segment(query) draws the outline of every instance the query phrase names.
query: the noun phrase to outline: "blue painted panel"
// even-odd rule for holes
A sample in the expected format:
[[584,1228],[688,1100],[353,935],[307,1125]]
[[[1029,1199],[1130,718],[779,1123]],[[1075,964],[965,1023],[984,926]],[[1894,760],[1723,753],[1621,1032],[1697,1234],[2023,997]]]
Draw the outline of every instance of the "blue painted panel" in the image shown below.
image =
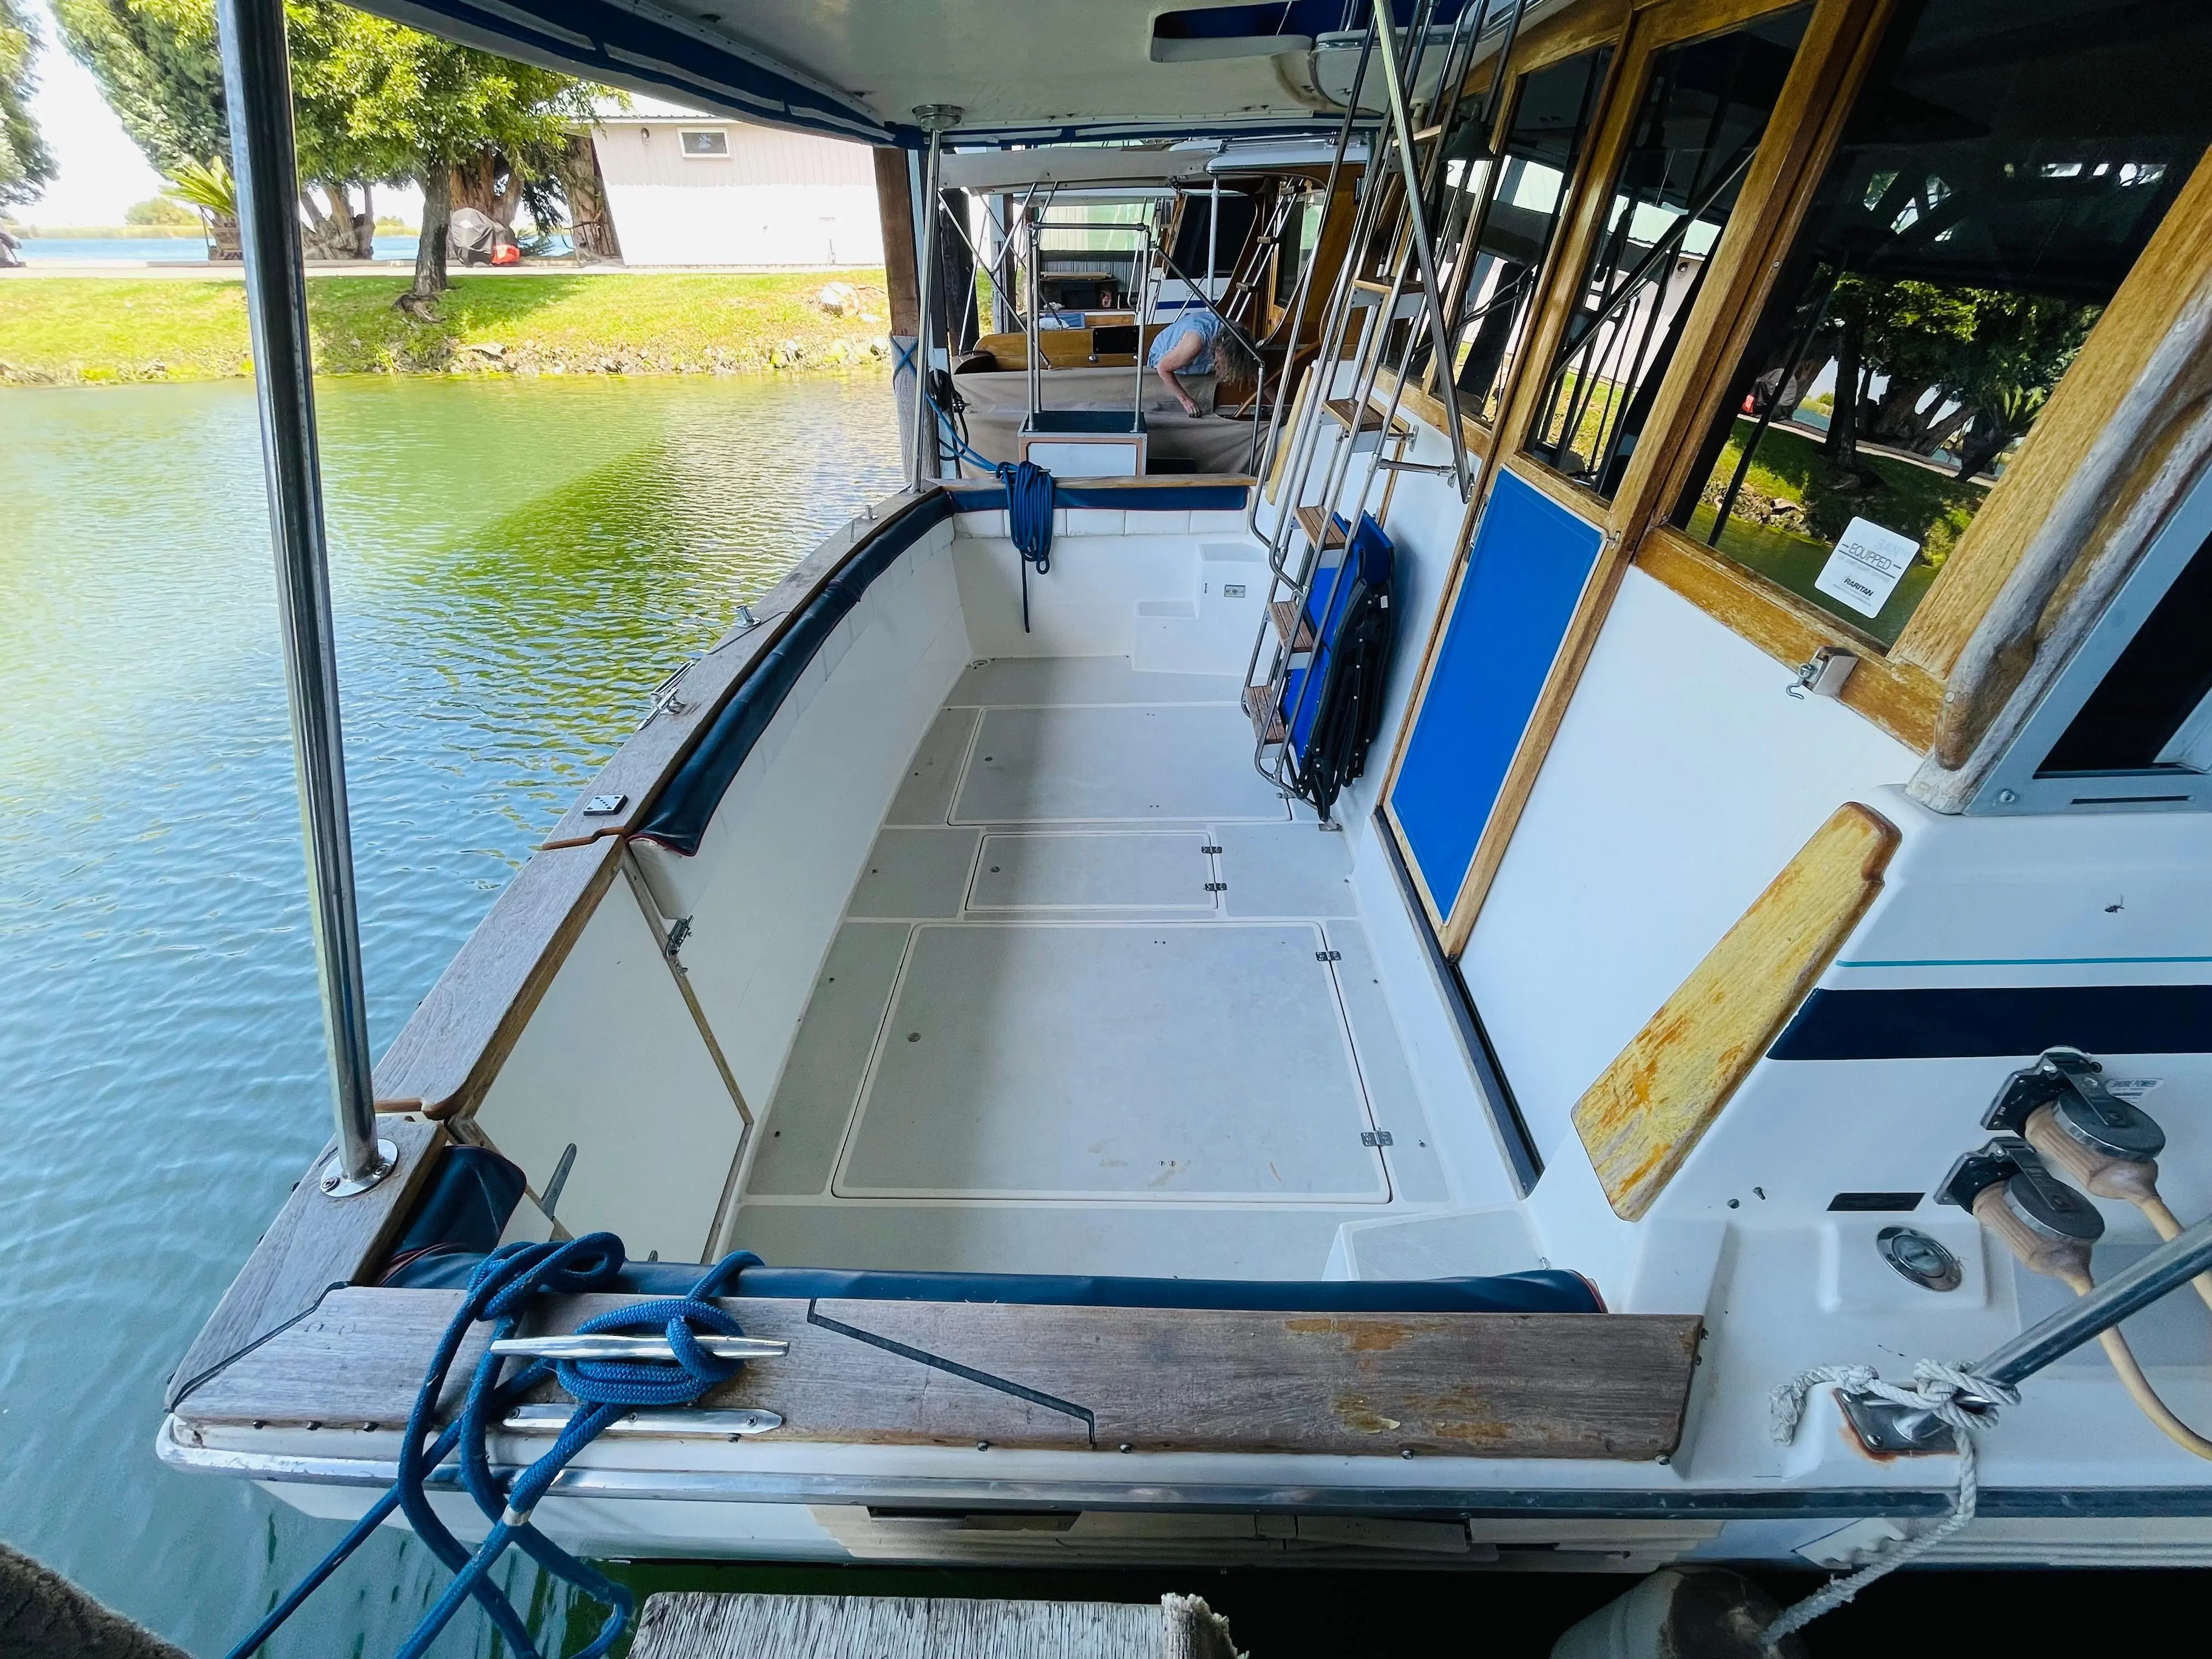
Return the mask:
[[1485,825],[1600,551],[1602,533],[1501,468],[1470,551],[1468,569],[1389,800],[1413,860],[1438,906],[1447,913],[1467,874]]

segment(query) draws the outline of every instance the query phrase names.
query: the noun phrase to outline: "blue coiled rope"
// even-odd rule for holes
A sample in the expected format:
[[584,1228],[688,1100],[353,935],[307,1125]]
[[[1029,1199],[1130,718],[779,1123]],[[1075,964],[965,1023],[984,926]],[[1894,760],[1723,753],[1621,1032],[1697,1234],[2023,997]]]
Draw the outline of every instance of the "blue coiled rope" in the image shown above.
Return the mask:
[[1024,633],[1030,632],[1029,574],[1032,568],[1040,577],[1049,571],[1056,492],[1053,475],[1027,460],[997,469],[1005,484],[1009,534],[1022,561],[1022,608]]
[[[399,1651],[398,1659],[420,1659],[466,1600],[477,1600],[519,1659],[539,1659],[524,1621],[489,1574],[510,1546],[611,1610],[598,1637],[574,1659],[601,1659],[617,1641],[635,1607],[632,1594],[547,1539],[531,1525],[531,1513],[564,1467],[606,1428],[636,1407],[685,1406],[738,1373],[744,1361],[718,1358],[699,1346],[697,1333],[742,1336],[737,1320],[706,1298],[731,1291],[740,1270],[760,1261],[749,1252],[733,1253],[708,1270],[686,1295],[627,1305],[582,1322],[578,1334],[657,1331],[665,1335],[676,1358],[663,1360],[529,1361],[502,1380],[508,1358],[486,1352],[472,1376],[460,1417],[434,1436],[437,1401],[471,1325],[491,1321],[494,1341],[514,1334],[536,1292],[573,1294],[615,1289],[626,1257],[622,1241],[611,1233],[593,1233],[567,1243],[507,1245],[482,1262],[434,1355],[408,1422],[396,1482],[338,1544],[228,1656],[243,1659],[257,1651],[396,1508],[456,1577]],[[580,1403],[550,1449],[502,1489],[490,1465],[486,1437],[526,1396],[550,1376]],[[439,1519],[424,1494],[425,1481],[458,1447],[461,1483],[493,1525],[483,1544],[471,1553]]]

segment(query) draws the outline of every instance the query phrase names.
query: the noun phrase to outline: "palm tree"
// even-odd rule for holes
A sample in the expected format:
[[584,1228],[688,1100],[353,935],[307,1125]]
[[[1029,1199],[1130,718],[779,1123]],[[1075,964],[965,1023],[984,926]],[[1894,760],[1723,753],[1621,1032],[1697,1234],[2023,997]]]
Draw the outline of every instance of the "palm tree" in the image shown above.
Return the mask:
[[212,259],[241,259],[242,248],[238,222],[235,184],[226,164],[218,156],[204,162],[187,161],[176,168],[165,195],[199,211],[209,240]]

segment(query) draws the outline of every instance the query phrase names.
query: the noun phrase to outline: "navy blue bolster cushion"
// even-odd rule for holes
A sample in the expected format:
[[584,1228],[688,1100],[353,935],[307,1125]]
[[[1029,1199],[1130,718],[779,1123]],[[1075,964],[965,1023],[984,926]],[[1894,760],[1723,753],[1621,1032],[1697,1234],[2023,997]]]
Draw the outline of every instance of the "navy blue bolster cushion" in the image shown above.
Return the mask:
[[[797,1299],[915,1301],[1058,1306],[1123,1307],[1330,1313],[1428,1313],[1453,1312],[1596,1313],[1604,1310],[1588,1282],[1572,1273],[1548,1269],[1496,1276],[1400,1281],[1338,1280],[1245,1280],[759,1267],[744,1267],[730,1296]],[[415,1289],[464,1287],[482,1255],[449,1249],[395,1260],[381,1283]],[[621,1274],[621,1288],[640,1295],[672,1296],[687,1292],[705,1270],[696,1264],[653,1261],[629,1263]]]
[[[508,1220],[525,1193],[526,1179],[524,1170],[489,1148],[467,1145],[447,1146],[392,1250],[383,1282],[396,1282],[391,1275],[441,1259],[467,1261],[470,1269],[496,1247]],[[467,1269],[453,1283],[466,1284]]]
[[[797,1299],[917,1301],[1060,1306],[1127,1307],[1263,1311],[1419,1313],[1450,1312],[1597,1313],[1604,1310],[1589,1283],[1576,1273],[1547,1269],[1495,1276],[1410,1280],[1251,1280],[820,1268],[752,1266],[744,1268],[731,1295]],[[379,1283],[395,1287],[461,1289],[500,1238],[526,1188],[520,1168],[489,1148],[462,1145],[447,1147],[401,1234]],[[620,1286],[639,1295],[670,1296],[687,1293],[705,1271],[700,1264],[633,1261],[622,1270]]]

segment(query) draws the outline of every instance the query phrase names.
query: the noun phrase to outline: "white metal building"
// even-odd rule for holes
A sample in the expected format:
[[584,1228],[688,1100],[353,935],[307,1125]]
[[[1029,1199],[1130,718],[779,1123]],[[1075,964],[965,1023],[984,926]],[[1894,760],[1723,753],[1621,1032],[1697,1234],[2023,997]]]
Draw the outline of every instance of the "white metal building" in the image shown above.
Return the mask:
[[632,110],[605,112],[593,128],[593,139],[623,257],[631,265],[875,266],[884,258],[872,160],[865,145],[712,118],[701,118],[640,99]]

